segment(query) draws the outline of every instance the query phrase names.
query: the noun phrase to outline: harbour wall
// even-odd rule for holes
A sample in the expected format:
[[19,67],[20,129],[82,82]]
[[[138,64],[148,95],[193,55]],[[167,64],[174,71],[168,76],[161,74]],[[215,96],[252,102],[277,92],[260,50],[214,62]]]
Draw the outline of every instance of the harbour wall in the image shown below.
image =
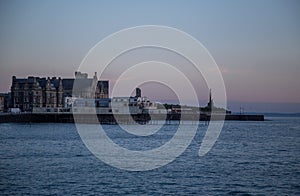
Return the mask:
[[[75,114],[76,122],[81,123],[90,123],[113,124],[122,123],[127,124],[136,123],[144,124],[151,120],[154,121],[162,120],[171,121],[179,121],[180,119],[188,121],[206,121],[223,120],[223,116],[219,115],[214,115],[212,116],[204,114],[199,115],[191,114],[186,114],[182,116],[182,118],[180,114],[151,114],[151,116],[148,114],[135,114],[130,116],[123,114],[98,114],[97,118],[92,114]],[[26,113],[12,114],[9,113],[5,114],[0,114],[0,123],[74,123],[74,117],[72,113]],[[258,115],[236,114],[228,114],[224,117],[226,121],[264,121],[264,115]]]

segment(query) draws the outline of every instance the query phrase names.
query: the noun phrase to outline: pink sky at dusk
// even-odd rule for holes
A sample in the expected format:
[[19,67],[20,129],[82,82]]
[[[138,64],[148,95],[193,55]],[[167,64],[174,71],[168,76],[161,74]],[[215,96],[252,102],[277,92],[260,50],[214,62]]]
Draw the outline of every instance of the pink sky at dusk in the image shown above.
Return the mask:
[[[94,45],[107,36],[122,29],[139,25],[155,24],[173,27],[186,32],[196,38],[206,47],[213,57],[221,70],[225,83],[228,101],[239,103],[278,103],[293,104],[297,106],[293,112],[300,112],[300,78],[300,2],[290,0],[285,1],[191,1],[187,2],[177,1],[152,1],[148,2],[132,1],[90,1],[86,2],[82,1],[1,1],[0,6],[0,92],[9,92],[12,76],[25,77],[31,75],[43,77],[51,76],[72,78],[80,63],[86,54]],[[207,92],[206,84],[200,84],[198,93],[200,101],[207,99]],[[173,97],[170,92],[162,93],[163,90],[156,87],[158,94],[152,96],[167,99]],[[202,82],[202,76],[191,76],[191,80]],[[106,75],[112,82],[115,78],[112,73]],[[152,90],[149,86],[144,90]]]

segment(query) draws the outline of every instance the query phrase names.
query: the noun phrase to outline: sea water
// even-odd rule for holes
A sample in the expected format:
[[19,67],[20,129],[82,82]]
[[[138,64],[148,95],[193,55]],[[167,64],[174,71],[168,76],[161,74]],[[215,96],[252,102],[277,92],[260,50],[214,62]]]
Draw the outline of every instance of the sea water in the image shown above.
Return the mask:
[[[119,169],[106,164],[99,160],[86,148],[79,135],[74,124],[0,124],[0,195],[25,194],[56,194],[63,195],[67,194],[78,195],[102,194],[113,195],[119,194],[152,195],[170,194],[183,195],[291,195],[300,195],[300,117],[269,117],[265,122],[240,122],[236,121],[226,122],[217,141],[209,153],[199,158],[198,153],[205,131],[206,125],[201,122],[196,135],[186,151],[169,164],[153,170],[147,171],[132,172]],[[133,150],[146,150],[158,147],[171,139],[177,128],[176,124],[164,126],[152,136],[141,137],[126,133],[117,125],[104,125],[107,135],[118,145]]]

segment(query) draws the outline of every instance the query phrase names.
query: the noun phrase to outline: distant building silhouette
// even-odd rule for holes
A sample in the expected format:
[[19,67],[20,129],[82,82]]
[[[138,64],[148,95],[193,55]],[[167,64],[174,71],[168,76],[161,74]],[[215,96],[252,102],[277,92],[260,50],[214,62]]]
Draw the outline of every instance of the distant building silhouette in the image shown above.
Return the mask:
[[[108,98],[109,88],[109,81],[98,81],[96,73],[93,78],[88,78],[88,74],[79,72],[75,72],[75,76],[76,80],[74,78],[70,79],[65,79],[53,77],[43,78],[30,76],[27,78],[16,78],[16,76],[12,76],[11,97],[11,107],[15,108],[19,108],[23,111],[32,111],[33,108],[60,108],[64,107],[64,101],[65,97],[69,97],[94,98]],[[73,90],[73,86],[76,87]]]
[[9,102],[10,94],[8,93],[0,93],[0,112],[6,112],[8,110],[9,106]]
[[207,105],[207,107],[211,112],[212,108],[213,110],[214,104],[212,97],[211,89],[210,88],[209,95],[209,101]]
[[141,89],[140,88],[136,88],[136,96],[134,97],[138,97],[136,98],[141,97]]

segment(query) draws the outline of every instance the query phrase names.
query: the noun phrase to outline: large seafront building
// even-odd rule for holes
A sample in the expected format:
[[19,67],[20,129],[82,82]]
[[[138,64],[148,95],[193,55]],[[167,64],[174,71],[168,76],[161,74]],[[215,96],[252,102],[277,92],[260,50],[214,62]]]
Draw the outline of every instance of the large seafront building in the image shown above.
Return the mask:
[[[43,78],[30,76],[27,78],[17,78],[14,76],[12,77],[11,96],[11,108],[20,108],[21,111],[31,111],[39,109],[52,108],[63,108],[65,98],[74,96],[82,98],[109,98],[109,81],[98,81],[96,72],[93,78],[88,78],[87,73],[75,72],[75,78],[68,79],[70,78],[65,79],[53,77]],[[72,89],[75,82],[76,78],[76,89]]]

